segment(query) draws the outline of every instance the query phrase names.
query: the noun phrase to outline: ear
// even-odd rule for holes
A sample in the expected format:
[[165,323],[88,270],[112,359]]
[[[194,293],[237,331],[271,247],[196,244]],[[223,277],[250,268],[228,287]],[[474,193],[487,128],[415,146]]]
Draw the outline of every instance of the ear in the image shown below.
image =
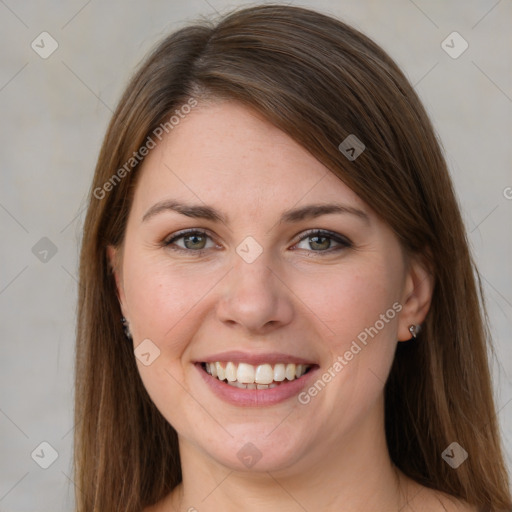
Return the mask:
[[409,330],[410,325],[422,324],[430,308],[435,281],[433,275],[425,261],[418,257],[409,259],[409,267],[405,282],[401,303],[403,307],[400,313],[398,328],[398,341],[407,341],[411,339],[411,334]]
[[122,312],[123,316],[127,317],[127,313],[125,310],[125,297],[123,281],[122,274],[122,261],[120,249],[112,245],[107,245],[107,256],[108,262],[114,276],[116,285],[116,291]]

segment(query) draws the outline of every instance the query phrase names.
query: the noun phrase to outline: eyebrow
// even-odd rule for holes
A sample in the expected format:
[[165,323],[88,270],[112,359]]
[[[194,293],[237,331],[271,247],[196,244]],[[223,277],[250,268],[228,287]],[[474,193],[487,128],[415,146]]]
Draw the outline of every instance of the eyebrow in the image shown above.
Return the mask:
[[[284,211],[279,222],[280,223],[294,223],[328,214],[350,214],[360,218],[368,224],[370,223],[370,219],[367,213],[357,208],[346,205],[334,203],[328,203],[324,204],[314,204]],[[173,211],[192,218],[198,218],[208,220],[215,222],[221,222],[228,225],[227,217],[214,208],[209,206],[187,204],[174,200],[164,200],[155,204],[146,211],[142,218],[142,222],[145,222],[157,215],[166,211]]]

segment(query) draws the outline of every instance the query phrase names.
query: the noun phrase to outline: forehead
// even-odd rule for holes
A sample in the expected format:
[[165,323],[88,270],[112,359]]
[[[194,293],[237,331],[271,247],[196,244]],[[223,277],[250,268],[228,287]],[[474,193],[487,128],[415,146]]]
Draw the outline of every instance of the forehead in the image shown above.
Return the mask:
[[140,212],[155,202],[171,197],[209,203],[227,212],[234,208],[243,207],[245,212],[256,214],[263,208],[281,211],[297,204],[322,201],[327,202],[340,201],[368,210],[363,201],[334,174],[289,136],[267,121],[257,112],[234,101],[221,101],[208,104],[201,104],[184,117],[150,152],[143,163],[132,207]]

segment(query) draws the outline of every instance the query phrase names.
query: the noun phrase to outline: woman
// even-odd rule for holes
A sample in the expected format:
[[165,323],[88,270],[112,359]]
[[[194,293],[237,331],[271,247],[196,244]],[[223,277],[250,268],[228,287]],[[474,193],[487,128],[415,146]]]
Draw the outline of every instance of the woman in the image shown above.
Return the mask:
[[125,91],[108,129],[95,172],[82,243],[77,350],[75,459],[78,511],[142,511],[149,512],[239,510],[455,511],[511,510],[512,502],[501,448],[486,353],[487,333],[466,237],[447,168],[430,122],[412,87],[391,59],[367,37],[339,21],[300,7],[260,6],[235,12],[214,26],[192,25],[167,37],[146,60]]

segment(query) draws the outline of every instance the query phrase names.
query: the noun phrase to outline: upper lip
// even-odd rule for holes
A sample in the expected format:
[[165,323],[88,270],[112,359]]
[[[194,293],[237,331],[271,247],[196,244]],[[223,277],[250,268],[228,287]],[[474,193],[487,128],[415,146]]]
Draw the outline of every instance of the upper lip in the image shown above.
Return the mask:
[[267,363],[269,364],[288,363],[310,365],[316,364],[316,363],[308,359],[303,358],[290,354],[274,352],[264,353],[248,353],[240,351],[227,351],[204,357],[203,359],[197,360],[198,363],[226,362],[241,363],[245,363],[254,365],[258,365]]

